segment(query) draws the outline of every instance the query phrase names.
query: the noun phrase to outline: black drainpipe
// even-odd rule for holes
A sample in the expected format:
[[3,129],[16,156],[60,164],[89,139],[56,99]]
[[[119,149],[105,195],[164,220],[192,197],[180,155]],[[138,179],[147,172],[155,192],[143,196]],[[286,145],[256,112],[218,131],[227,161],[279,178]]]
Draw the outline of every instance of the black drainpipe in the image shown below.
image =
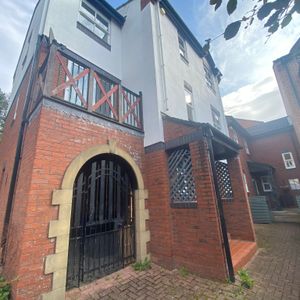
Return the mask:
[[33,59],[31,63],[30,71],[29,84],[26,92],[24,108],[22,116],[21,126],[19,132],[17,143],[16,151],[12,173],[6,209],[2,234],[1,246],[2,246],[1,264],[3,264],[5,259],[6,248],[6,244],[9,226],[12,210],[15,190],[18,174],[21,158],[22,149],[24,140],[23,138],[27,123],[28,123],[27,116],[28,111],[30,102],[30,98],[32,89],[34,76],[33,77],[33,72],[36,68],[39,51],[42,38],[40,35],[37,40],[35,52]]
[[212,139],[213,133],[212,133],[210,128],[207,126],[208,127],[204,127],[204,136],[206,137],[208,144],[208,148],[214,182],[216,195],[217,199],[217,204],[220,220],[222,234],[223,238],[223,242],[226,258],[227,266],[228,268],[229,278],[231,282],[235,282],[234,270],[233,267],[231,254],[229,242],[227,232],[226,223],[224,215],[223,206],[221,195],[219,189],[215,164],[214,152],[213,148]]

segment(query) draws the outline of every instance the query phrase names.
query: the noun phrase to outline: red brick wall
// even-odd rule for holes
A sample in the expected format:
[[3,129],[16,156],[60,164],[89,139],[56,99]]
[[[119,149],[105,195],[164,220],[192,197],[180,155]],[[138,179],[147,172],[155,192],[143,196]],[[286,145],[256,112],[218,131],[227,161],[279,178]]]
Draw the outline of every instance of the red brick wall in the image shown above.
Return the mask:
[[[289,55],[288,59],[281,59],[274,62],[274,70],[275,74],[282,97],[288,116],[292,119],[293,123],[296,133],[299,145],[300,143],[300,88],[299,65],[299,60],[296,55]],[[290,74],[289,77],[288,70]]]
[[[252,141],[251,146],[253,150],[252,156],[255,161],[272,165],[276,170],[275,175],[275,179],[278,187],[281,188],[289,186],[288,179],[292,179],[297,178],[300,180],[300,162],[298,153],[299,149],[295,143],[295,139],[293,131],[288,132],[280,133],[256,139]],[[286,169],[281,154],[285,152],[292,152],[295,161],[296,167],[295,169]],[[296,195],[300,195],[300,191],[293,191],[292,194]]]
[[196,131],[197,129],[194,127],[182,124],[166,119],[165,118],[163,122],[164,130],[164,137],[165,141],[169,141],[185,135],[191,134],[191,133]]
[[246,140],[249,147],[250,148],[251,148],[251,146],[250,141],[247,141],[244,136],[240,134],[237,130],[235,130],[231,127],[229,127],[229,135],[233,140],[234,138],[234,131],[237,135],[239,144],[244,149],[241,149],[239,154],[241,165],[242,171],[246,176],[247,183],[249,191],[248,196],[252,196],[256,195],[252,181],[252,177],[249,171],[247,161],[251,161],[252,159],[251,153],[253,152],[249,149],[250,151],[250,155],[246,153],[244,142]]
[[252,216],[250,210],[248,197],[245,188],[244,184],[242,184],[242,167],[241,162],[239,158],[228,159],[228,165],[231,181],[233,192],[233,200],[230,202],[223,201],[223,206],[227,229],[227,231],[232,239],[236,239],[250,241],[255,241],[255,234],[253,226]]
[[[13,286],[13,295],[18,299],[37,299],[39,295],[50,290],[52,277],[51,275],[44,276],[44,260],[47,255],[54,253],[55,240],[48,238],[49,221],[57,219],[57,207],[51,206],[51,198],[53,189],[59,189],[66,169],[73,159],[83,151],[95,145],[106,144],[108,139],[116,139],[119,146],[132,155],[139,166],[143,170],[143,138],[111,128],[101,126],[50,108],[42,107],[40,112],[31,123],[28,128],[21,168],[17,189],[8,251],[9,255],[5,271],[9,279],[19,276],[18,280]],[[21,237],[16,241],[16,235]],[[14,263],[13,255],[17,258]],[[18,266],[11,269],[12,265]]]
[[[29,77],[29,72],[27,72],[16,96],[11,107],[6,120],[4,132],[2,138],[0,145],[0,184],[1,182],[0,189],[0,235],[2,234],[5,214],[6,210],[7,200],[11,179],[12,171],[14,163],[17,141],[22,119],[22,115],[24,107],[25,100]],[[16,117],[14,121],[14,116]],[[5,171],[3,172],[4,167]]]
[[169,268],[175,267],[179,268],[184,266],[189,270],[207,278],[211,278],[224,280],[227,276],[225,257],[222,245],[222,238],[221,234],[218,214],[216,206],[216,200],[207,151],[207,145],[203,142],[194,142],[189,145],[191,153],[198,206],[195,208],[171,208],[170,204],[167,154],[162,150],[146,154],[146,169],[147,187],[149,191],[149,204],[151,239],[151,256],[153,261],[161,264]]

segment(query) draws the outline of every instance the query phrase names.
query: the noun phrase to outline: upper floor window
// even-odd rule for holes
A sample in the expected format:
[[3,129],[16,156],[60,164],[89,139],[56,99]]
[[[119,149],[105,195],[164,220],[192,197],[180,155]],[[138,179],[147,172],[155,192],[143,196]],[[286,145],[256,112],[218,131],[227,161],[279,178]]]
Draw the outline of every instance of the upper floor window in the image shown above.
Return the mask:
[[214,76],[211,71],[209,67],[204,63],[203,66],[204,66],[205,76],[206,83],[209,88],[215,93],[216,91],[215,89]]
[[187,50],[186,42],[184,38],[180,35],[178,34],[179,49],[180,55],[186,62],[188,61]]
[[85,1],[82,1],[81,3],[79,15],[79,23],[93,33],[102,40],[108,44],[110,44],[110,22],[101,14],[98,11]]
[[221,130],[222,126],[221,125],[221,119],[220,112],[212,106],[211,107],[212,115],[213,123],[214,127],[220,130]]
[[293,156],[291,152],[285,152],[287,153],[282,153],[282,156],[285,166],[286,169],[292,169],[296,168],[295,162]]
[[262,187],[264,192],[271,192],[272,190],[271,178],[268,176],[262,176],[261,179]]
[[186,83],[184,84],[185,100],[187,108],[188,120],[193,121],[194,119],[194,113],[193,102],[193,98],[192,87],[188,84]]
[[250,152],[248,144],[246,140],[244,140],[244,147],[247,154],[250,155]]

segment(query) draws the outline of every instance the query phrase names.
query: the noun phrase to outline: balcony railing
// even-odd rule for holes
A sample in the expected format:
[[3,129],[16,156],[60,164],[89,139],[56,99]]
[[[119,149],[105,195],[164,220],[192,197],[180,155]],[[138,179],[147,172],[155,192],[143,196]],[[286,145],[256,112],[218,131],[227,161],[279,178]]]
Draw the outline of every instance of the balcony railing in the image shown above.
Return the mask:
[[65,48],[59,46],[54,43],[50,46],[50,50],[44,62],[39,68],[35,87],[33,93],[33,99],[40,99],[44,96],[52,98],[66,102],[79,109],[84,110],[99,116],[138,130],[143,130],[142,99],[142,93],[137,94],[122,86],[120,81],[110,74],[97,67]]

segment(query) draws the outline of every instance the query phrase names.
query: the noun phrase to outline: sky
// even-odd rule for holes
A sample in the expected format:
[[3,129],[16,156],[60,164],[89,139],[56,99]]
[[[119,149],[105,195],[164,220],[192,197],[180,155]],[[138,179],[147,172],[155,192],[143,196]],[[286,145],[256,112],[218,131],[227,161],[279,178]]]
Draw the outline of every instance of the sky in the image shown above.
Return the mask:
[[[222,36],[211,43],[211,52],[214,60],[223,75],[220,87],[225,113],[240,118],[267,121],[282,117],[286,114],[272,67],[274,60],[288,53],[290,49],[300,36],[300,15],[297,15],[287,28],[278,31],[267,41],[267,33],[262,23],[256,20],[248,30],[241,29],[237,36],[226,42]],[[18,0],[10,1],[0,0],[1,7],[0,14],[0,35],[1,39],[0,48],[0,88],[7,93],[11,92],[12,79],[32,13],[37,0]],[[227,25],[233,21],[240,19],[253,5],[254,1],[239,1],[238,8],[230,17],[226,14],[226,4],[215,12],[213,7],[209,5],[209,0],[169,0],[202,45],[207,38],[214,38],[224,31]],[[126,0],[107,0],[114,8]]]

